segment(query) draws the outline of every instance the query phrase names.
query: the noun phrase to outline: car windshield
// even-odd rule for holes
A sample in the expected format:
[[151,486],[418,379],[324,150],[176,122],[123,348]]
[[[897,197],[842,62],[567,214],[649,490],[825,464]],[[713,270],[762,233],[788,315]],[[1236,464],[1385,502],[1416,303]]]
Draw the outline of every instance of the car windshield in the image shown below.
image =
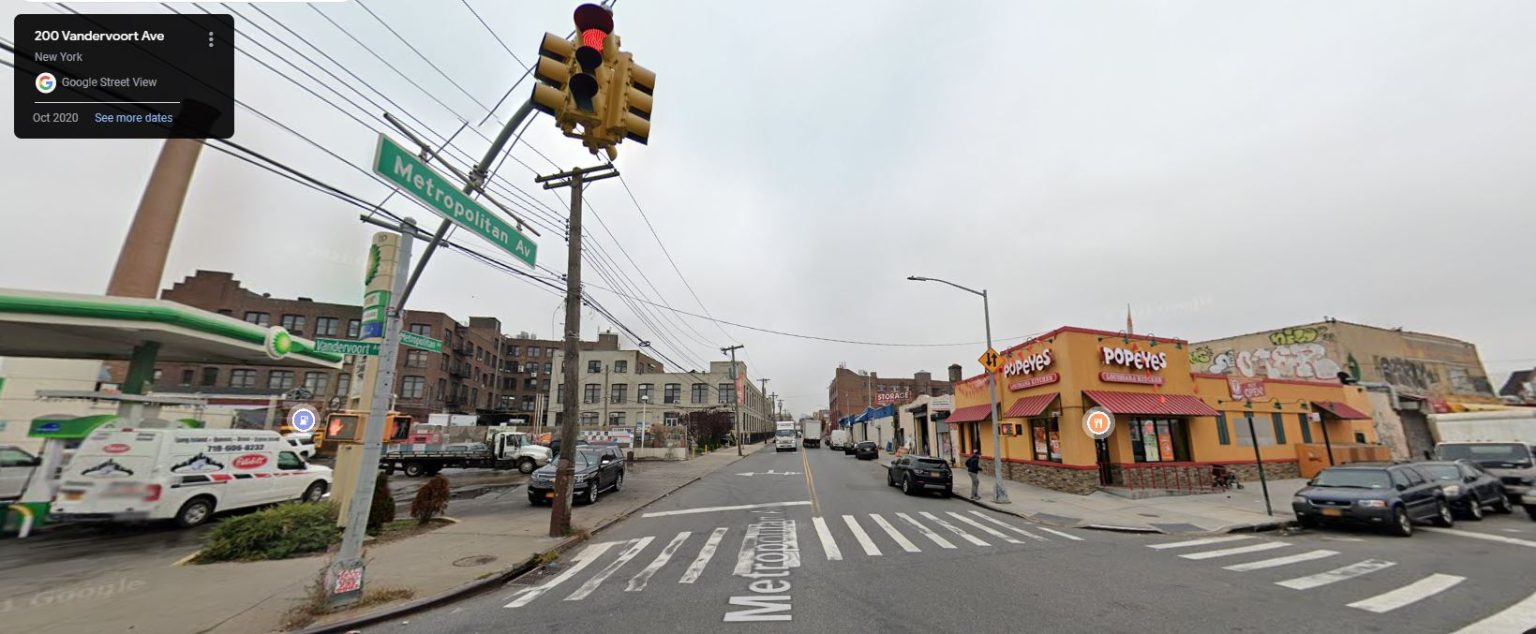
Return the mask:
[[1372,489],[1386,489],[1391,487],[1391,481],[1389,475],[1383,470],[1341,469],[1335,470],[1331,469],[1321,472],[1312,482],[1310,486],[1324,488],[1349,488]]
[[1458,480],[1462,477],[1460,469],[1454,465],[1421,465],[1421,470],[1436,480]]
[[1447,444],[1438,446],[1437,451],[1440,458],[1446,460],[1468,459],[1480,465],[1499,467],[1503,466],[1526,467],[1532,466],[1530,448],[1518,443],[1489,443],[1485,444]]
[[917,469],[936,470],[943,470],[948,468],[948,464],[940,460],[915,460],[912,466]]
[[781,429],[776,431],[776,436],[781,438],[786,437],[795,437],[795,431],[788,429]]

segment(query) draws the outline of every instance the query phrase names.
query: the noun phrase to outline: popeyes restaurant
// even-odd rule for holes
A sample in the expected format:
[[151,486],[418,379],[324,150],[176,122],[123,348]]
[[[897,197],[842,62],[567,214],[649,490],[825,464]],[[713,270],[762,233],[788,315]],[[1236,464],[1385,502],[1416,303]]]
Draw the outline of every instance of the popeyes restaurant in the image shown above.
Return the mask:
[[[1390,452],[1377,443],[1369,401],[1362,387],[1331,381],[1249,379],[1191,372],[1187,341],[1063,326],[1004,351],[997,376],[1000,411],[1001,455],[1006,478],[1082,495],[1097,489],[1143,489],[1169,493],[1210,491],[1213,467],[1219,464],[1242,480],[1257,480],[1260,463],[1270,479],[1307,477],[1330,464],[1390,458]],[[992,473],[993,443],[988,377],[985,373],[955,385],[954,408],[947,422],[962,456],[979,446],[986,473]],[[1091,426],[1085,424],[1085,414],[1095,412]]]

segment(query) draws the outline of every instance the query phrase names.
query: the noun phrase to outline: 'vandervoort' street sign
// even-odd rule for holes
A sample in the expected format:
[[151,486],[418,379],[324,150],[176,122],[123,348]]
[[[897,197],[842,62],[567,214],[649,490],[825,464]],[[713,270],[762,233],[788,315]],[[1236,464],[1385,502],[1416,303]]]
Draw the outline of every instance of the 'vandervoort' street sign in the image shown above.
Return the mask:
[[367,356],[378,356],[382,344],[374,342],[367,342],[341,339],[315,338],[314,342],[316,351],[337,354]]
[[452,222],[477,234],[531,266],[534,266],[537,244],[460,191],[447,179],[430,168],[412,153],[381,133],[372,169],[425,203],[432,209]]

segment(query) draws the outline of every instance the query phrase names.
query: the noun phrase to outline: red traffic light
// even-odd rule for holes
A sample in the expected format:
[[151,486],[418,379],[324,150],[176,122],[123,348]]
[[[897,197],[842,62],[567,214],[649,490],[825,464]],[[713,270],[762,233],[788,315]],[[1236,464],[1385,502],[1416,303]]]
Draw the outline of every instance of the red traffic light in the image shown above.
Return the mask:
[[577,7],[573,16],[577,30],[583,33],[584,40],[585,32],[592,28],[605,33],[611,33],[613,29],[613,20],[611,11],[597,4],[587,3]]

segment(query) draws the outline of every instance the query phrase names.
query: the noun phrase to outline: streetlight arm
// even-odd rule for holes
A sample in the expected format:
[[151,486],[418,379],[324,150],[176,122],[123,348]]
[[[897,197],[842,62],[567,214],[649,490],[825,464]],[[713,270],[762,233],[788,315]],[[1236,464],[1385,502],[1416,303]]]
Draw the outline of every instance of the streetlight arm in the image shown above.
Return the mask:
[[980,296],[984,296],[985,292],[976,290],[951,282],[942,279],[918,276],[910,276],[906,279],[913,281],[930,281],[939,282],[964,291]]

